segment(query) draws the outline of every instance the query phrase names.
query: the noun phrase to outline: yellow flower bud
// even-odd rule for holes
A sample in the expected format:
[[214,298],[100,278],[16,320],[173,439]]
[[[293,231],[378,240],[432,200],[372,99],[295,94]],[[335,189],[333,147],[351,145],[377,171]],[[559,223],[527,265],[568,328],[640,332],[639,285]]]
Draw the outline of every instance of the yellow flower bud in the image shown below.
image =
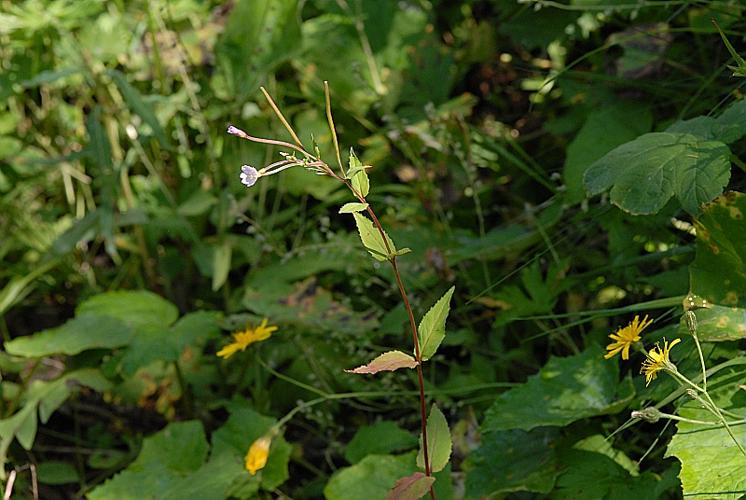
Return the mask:
[[265,435],[253,442],[248,451],[245,457],[245,468],[251,475],[255,475],[257,471],[265,467],[268,457],[272,439],[270,435]]

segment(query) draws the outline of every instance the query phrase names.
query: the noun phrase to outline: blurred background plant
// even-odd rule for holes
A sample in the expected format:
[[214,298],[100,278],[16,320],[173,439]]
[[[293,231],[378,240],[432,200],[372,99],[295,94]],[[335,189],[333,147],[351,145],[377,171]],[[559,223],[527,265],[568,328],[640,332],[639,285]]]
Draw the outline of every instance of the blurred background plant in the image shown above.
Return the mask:
[[[258,90],[265,85],[311,149],[315,142],[328,159],[335,155],[324,112],[323,80],[330,81],[342,149],[354,146],[377,186],[370,196],[393,239],[414,251],[400,265],[419,315],[456,283],[445,345],[425,371],[453,431],[454,459],[436,483],[439,498],[498,495],[603,498],[621,488],[646,497],[744,489],[743,482],[699,483],[713,457],[695,446],[728,447],[729,435],[710,428],[691,444],[673,425],[629,426],[629,413],[676,392],[673,381],[645,385],[637,365],[602,360],[606,335],[643,310],[656,320],[649,338],[686,334],[678,324],[683,296],[693,292],[721,308],[698,311],[703,350],[721,378],[709,381],[716,403],[738,415],[743,407],[743,331],[738,320],[746,293],[740,195],[724,196],[700,217],[699,206],[729,189],[744,191],[744,80],[733,76],[734,61],[712,20],[741,55],[746,26],[739,1],[685,2],[456,0],[238,0],[233,2],[60,0],[0,0],[0,327],[3,336],[0,432],[5,491],[25,497],[160,498],[292,497],[377,498],[415,465],[418,427],[413,380],[395,374],[372,380],[342,374],[400,339],[406,320],[388,269],[370,264],[349,219],[334,217],[347,196],[335,181],[290,170],[246,190],[239,181],[240,165],[268,165],[277,152],[232,139],[223,132],[230,122],[260,137],[286,137]],[[280,327],[273,337],[223,361],[215,355],[234,332],[266,318]],[[267,466],[253,477],[243,467],[248,446],[291,411],[284,435],[273,439]],[[696,375],[700,362],[689,339],[677,348],[679,370]],[[738,456],[726,456],[723,468],[739,467]],[[694,460],[682,451],[697,448]]]

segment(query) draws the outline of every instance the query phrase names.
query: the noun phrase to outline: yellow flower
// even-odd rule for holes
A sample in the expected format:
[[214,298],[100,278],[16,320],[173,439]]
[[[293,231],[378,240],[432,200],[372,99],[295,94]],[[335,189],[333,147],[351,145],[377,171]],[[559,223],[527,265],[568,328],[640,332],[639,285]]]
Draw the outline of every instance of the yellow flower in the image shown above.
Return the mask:
[[268,457],[272,439],[270,435],[265,435],[253,442],[248,451],[245,457],[245,468],[252,476],[256,474],[257,471],[265,467]]
[[268,321],[265,317],[260,325],[255,328],[246,327],[246,330],[233,333],[233,342],[223,347],[216,355],[226,359],[235,353],[244,350],[253,343],[265,340],[270,337],[272,333],[279,328],[276,326],[267,326]]
[[654,379],[657,377],[657,373],[670,365],[669,357],[669,353],[672,347],[679,343],[681,339],[676,339],[669,344],[664,338],[664,347],[661,349],[658,344],[647,353],[647,357],[642,365],[641,372],[646,376],[646,387]]
[[647,314],[644,319],[640,322],[637,314],[633,320],[625,327],[618,330],[615,334],[613,333],[608,336],[615,341],[606,346],[608,353],[604,356],[607,360],[621,351],[623,360],[628,360],[630,347],[634,343],[640,340],[640,333],[652,323],[652,319],[648,320]]

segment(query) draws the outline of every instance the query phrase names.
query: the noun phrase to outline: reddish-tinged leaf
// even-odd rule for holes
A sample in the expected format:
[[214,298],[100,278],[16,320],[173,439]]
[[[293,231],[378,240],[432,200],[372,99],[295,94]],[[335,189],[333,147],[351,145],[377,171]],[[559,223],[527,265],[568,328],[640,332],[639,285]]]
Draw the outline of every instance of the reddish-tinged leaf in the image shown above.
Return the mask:
[[350,373],[365,374],[374,374],[383,371],[393,371],[402,368],[414,368],[417,364],[416,360],[412,357],[400,351],[390,351],[382,354],[366,365],[363,365],[357,368],[349,370],[344,370]]
[[421,472],[415,472],[412,475],[399,479],[388,493],[385,500],[417,500],[423,497],[430,489],[435,480],[432,476],[427,476]]

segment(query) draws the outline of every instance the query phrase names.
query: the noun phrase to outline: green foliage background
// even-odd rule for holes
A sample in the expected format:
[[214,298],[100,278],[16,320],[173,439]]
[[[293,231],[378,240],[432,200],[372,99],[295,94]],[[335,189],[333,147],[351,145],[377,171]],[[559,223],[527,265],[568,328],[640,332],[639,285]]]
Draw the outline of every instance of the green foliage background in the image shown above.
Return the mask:
[[[744,63],[730,52],[713,19],[735,52],[744,53],[744,6],[736,0],[701,2],[447,0],[237,0],[229,2],[186,0],[0,0],[0,383],[0,454],[3,484],[19,498],[95,498],[383,498],[396,480],[416,471],[419,423],[415,374],[403,371],[372,376],[344,373],[393,348],[410,353],[413,347],[391,271],[360,245],[361,217],[337,213],[351,198],[335,181],[294,168],[245,188],[238,180],[241,165],[263,166],[277,160],[277,152],[224,134],[230,122],[256,136],[289,139],[259,90],[266,87],[305,142],[333,165],[335,153],[324,113],[323,80],[328,80],[342,151],[353,147],[370,176],[370,200],[396,247],[412,249],[398,261],[419,319],[447,292],[453,295],[443,344],[427,350],[426,388],[450,427],[453,448],[449,465],[435,475],[437,498],[673,498],[695,494],[709,498],[742,498],[746,490],[746,460],[723,429],[689,422],[632,420],[629,412],[651,406],[701,422],[709,417],[663,375],[647,388],[639,374],[640,352],[626,362],[602,359],[607,335],[640,313],[656,320],[643,337],[647,349],[663,337],[684,339],[671,354],[680,371],[695,379],[700,367],[694,344],[680,321],[683,299],[708,302],[696,312],[714,399],[734,416],[746,413],[744,338],[746,334],[746,242]],[[215,355],[235,331],[266,318],[280,329],[270,338],[225,361]],[[242,464],[247,447],[291,411],[282,433],[273,440],[268,465],[254,477]],[[434,344],[445,334],[431,324]],[[746,425],[733,427],[743,442]]]

